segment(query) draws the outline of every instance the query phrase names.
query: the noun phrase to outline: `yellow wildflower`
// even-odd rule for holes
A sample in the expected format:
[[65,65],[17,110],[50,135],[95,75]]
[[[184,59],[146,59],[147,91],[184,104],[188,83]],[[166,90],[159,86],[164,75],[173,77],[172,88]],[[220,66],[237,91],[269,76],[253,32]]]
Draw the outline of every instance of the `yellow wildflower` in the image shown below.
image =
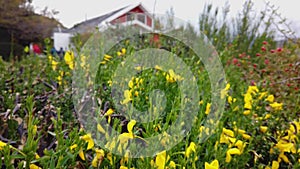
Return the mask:
[[168,72],[168,74],[166,74],[166,80],[171,83],[174,83],[172,82],[183,80],[183,78],[179,75],[175,74],[174,70],[172,69],[171,68]]
[[270,118],[271,116],[271,114],[267,113],[269,114],[266,114],[264,118],[265,120]]
[[58,64],[59,63],[54,60],[51,61],[52,69],[55,70],[56,70]]
[[203,100],[200,100],[199,103],[199,105],[202,105],[203,104]]
[[266,96],[267,94],[267,92],[261,92],[259,98],[258,99],[260,100]]
[[234,145],[235,146],[239,149],[241,153],[243,152],[245,147],[246,147],[246,143],[242,142],[244,141],[239,140],[235,142]]
[[282,159],[285,163],[290,163],[290,162],[288,158],[284,153],[285,152],[281,152],[279,155],[278,160],[278,162],[281,162]]
[[264,133],[267,131],[268,127],[266,126],[260,126],[260,131]]
[[225,88],[221,90],[221,99],[226,98],[224,97],[228,95],[228,92],[230,88],[230,84],[228,83],[227,83]]
[[155,64],[155,69],[158,70],[162,70],[162,68],[160,66],[156,65]]
[[244,139],[248,140],[252,137],[250,135],[246,134],[242,134],[242,136]]
[[133,79],[131,79],[128,83],[128,86],[131,90],[134,86]]
[[79,157],[84,161],[85,161],[85,156],[83,151],[81,147],[80,149],[79,153]]
[[219,169],[219,164],[218,160],[215,160],[210,163],[205,162],[205,169]]
[[[128,167],[124,166],[120,166],[120,169],[129,169]],[[136,169],[134,167],[129,168],[131,169]]]
[[39,159],[40,157],[38,153],[35,153],[35,159]]
[[32,169],[40,169],[42,168],[34,164],[30,164],[29,168]]
[[172,168],[176,168],[176,163],[174,161],[170,161],[169,166]]
[[117,53],[118,57],[119,56],[125,55],[126,51],[125,47],[124,49],[123,47],[120,52],[119,50]]
[[249,86],[247,92],[247,93],[251,94],[255,94],[260,91],[258,90],[257,86]]
[[109,61],[112,57],[112,56],[105,54],[104,57],[104,59],[107,59]]
[[0,150],[2,150],[4,146],[8,145],[7,144],[1,141],[0,142]]
[[97,124],[97,129],[99,132],[104,134],[105,133],[106,133],[102,126],[99,124]]
[[133,128],[136,123],[136,121],[135,120],[131,120],[127,125],[127,127],[128,133],[123,133],[119,135],[119,140],[121,144],[127,143],[126,142],[130,139],[134,139],[133,138],[137,137],[141,139],[143,138],[136,136],[135,136],[133,132]]
[[236,98],[232,98],[232,96],[228,96],[227,100],[229,104],[231,104],[235,102],[236,102]]
[[272,161],[272,169],[279,169],[279,162],[275,161]]
[[282,107],[283,105],[284,104],[275,102],[269,105],[275,110],[282,110]]
[[142,67],[140,66],[136,66],[134,69],[138,71],[141,71],[142,69]]
[[79,145],[75,144],[69,147],[70,149],[71,150],[76,149],[74,148],[78,148],[76,147]]
[[124,95],[125,99],[120,103],[122,104],[126,104],[132,100],[132,95],[130,91],[129,90],[125,90],[124,93]]
[[244,96],[244,103],[245,101],[244,108],[246,109],[250,109],[248,110],[252,109],[252,95],[250,93],[246,93]]
[[242,113],[245,115],[248,115],[252,112],[250,110],[246,110]]
[[108,111],[107,109],[107,111],[104,115],[104,116],[108,116],[108,123],[112,122],[111,121],[111,116],[113,113],[115,111],[110,108]]
[[92,138],[90,133],[88,134],[87,134],[81,137],[81,139],[87,142],[88,144],[87,150],[92,149],[94,146],[94,142]]
[[57,79],[59,85],[62,85],[62,76],[58,76]]
[[196,150],[196,144],[193,142],[191,142],[189,146],[186,150],[185,154],[188,159],[190,155],[193,151],[195,154]]
[[273,95],[269,95],[266,99],[266,101],[270,102],[271,103],[275,102],[274,101],[274,96]]
[[210,113],[211,109],[211,103],[207,103],[205,114],[208,115]]
[[155,160],[155,164],[158,168],[159,169],[164,169],[165,167],[165,165],[168,159],[167,159],[166,155],[166,151],[161,151],[163,152],[158,153]]
[[96,154],[96,155],[92,161],[92,166],[94,167],[98,167],[98,164],[99,166],[104,158],[105,153],[104,152],[102,149],[97,149],[95,150]]
[[125,54],[126,53],[126,49],[124,48],[122,48],[121,51],[122,54]]
[[66,65],[67,63],[69,67],[72,71],[74,68],[74,56],[73,52],[69,51],[68,50],[65,54],[64,59],[66,63]]
[[109,86],[112,86],[112,81],[110,80],[107,82]]
[[240,155],[241,153],[241,151],[237,148],[232,148],[228,150],[227,149],[225,162],[229,163],[231,161],[232,157],[231,155]]

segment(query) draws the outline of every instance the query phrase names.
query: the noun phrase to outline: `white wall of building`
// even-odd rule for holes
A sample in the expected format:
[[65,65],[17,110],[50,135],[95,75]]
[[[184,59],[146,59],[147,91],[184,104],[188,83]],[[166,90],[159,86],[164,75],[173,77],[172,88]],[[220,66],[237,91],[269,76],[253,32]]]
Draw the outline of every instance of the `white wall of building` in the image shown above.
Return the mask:
[[54,46],[56,50],[60,50],[61,46],[64,50],[68,50],[71,44],[71,36],[72,38],[71,34],[67,33],[57,32],[55,32],[53,36],[54,42]]

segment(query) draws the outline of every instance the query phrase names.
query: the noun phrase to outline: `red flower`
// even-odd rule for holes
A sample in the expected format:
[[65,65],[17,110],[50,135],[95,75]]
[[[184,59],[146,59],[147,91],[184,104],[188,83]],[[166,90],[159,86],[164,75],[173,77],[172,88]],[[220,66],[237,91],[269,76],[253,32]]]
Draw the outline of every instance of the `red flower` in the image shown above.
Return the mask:
[[289,87],[292,85],[289,83],[286,85]]
[[266,50],[267,49],[263,46],[262,48],[261,46],[261,50],[265,52]]
[[253,67],[256,68],[257,68],[257,64],[253,64]]
[[261,54],[259,53],[257,53],[256,56],[261,56]]
[[237,64],[238,63],[238,59],[237,58],[233,58],[233,64]]
[[281,48],[277,48],[277,52],[282,52],[283,49]]
[[270,50],[271,53],[275,53],[275,50],[271,49],[273,50]]
[[263,44],[266,45],[269,43],[267,41],[263,41]]
[[266,65],[269,64],[269,60],[267,59],[266,58],[264,62]]
[[261,70],[263,74],[264,73],[267,71],[264,69]]

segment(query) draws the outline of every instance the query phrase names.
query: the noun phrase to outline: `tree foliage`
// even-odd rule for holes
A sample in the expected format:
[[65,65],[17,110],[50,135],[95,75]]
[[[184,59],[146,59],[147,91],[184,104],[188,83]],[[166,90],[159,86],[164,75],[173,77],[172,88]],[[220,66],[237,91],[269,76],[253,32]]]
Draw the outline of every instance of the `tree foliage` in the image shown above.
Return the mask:
[[[3,36],[3,33],[8,38],[0,40],[0,45],[3,48],[10,48],[10,55],[16,55],[20,54],[20,51],[23,46],[27,45],[32,42],[43,42],[43,39],[47,38],[52,36],[53,29],[59,25],[62,25],[52,17],[50,18],[46,16],[36,14],[30,0],[0,0],[0,27],[2,32],[0,32]],[[8,52],[4,52],[0,51],[0,55],[4,55],[4,58],[7,58]],[[18,45],[18,49],[14,48]]]

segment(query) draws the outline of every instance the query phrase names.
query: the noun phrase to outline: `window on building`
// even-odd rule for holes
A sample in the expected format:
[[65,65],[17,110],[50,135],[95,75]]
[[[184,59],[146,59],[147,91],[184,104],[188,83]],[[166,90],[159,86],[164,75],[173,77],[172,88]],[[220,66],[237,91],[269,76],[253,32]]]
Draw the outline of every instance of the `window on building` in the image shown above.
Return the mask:
[[137,16],[137,20],[145,24],[146,22],[146,16],[143,14],[138,14]]
[[127,13],[127,21],[131,21],[135,19],[135,15],[133,13],[129,13],[128,15]]

